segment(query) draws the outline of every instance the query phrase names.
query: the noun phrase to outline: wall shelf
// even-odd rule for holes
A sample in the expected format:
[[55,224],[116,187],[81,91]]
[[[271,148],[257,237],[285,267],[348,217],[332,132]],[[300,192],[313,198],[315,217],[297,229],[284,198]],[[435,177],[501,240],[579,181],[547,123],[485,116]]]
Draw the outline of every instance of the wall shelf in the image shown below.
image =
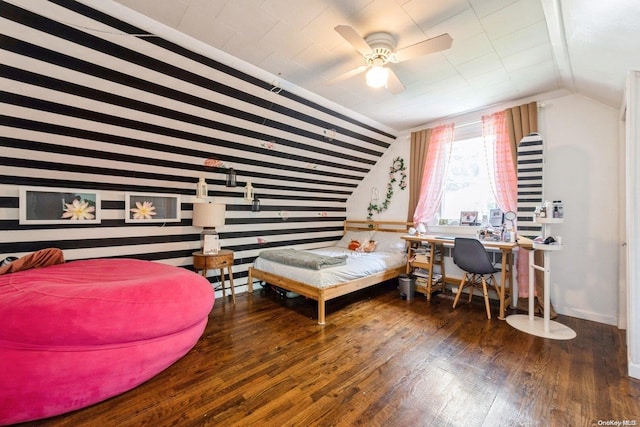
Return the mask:
[[558,251],[562,250],[562,245],[556,244],[547,244],[535,243],[534,241],[533,245],[533,249],[537,250],[550,251]]
[[533,222],[535,223],[544,224],[560,224],[564,222],[564,218],[543,217],[535,217]]

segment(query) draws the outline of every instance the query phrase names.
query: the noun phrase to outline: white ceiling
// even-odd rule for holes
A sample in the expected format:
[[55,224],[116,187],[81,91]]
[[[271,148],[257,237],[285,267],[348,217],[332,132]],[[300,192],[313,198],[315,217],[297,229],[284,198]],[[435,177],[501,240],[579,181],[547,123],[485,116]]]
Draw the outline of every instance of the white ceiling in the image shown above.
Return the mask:
[[[117,0],[122,4],[156,20],[334,102],[397,130],[404,130],[441,118],[560,89],[581,93],[616,108],[622,104],[626,74],[629,69],[640,69],[640,1],[634,0],[246,0]],[[372,32],[387,31],[394,35],[399,49],[448,32],[454,39],[451,49],[391,66],[407,89],[394,96],[384,89],[373,89],[366,86],[363,74],[333,85],[325,84],[329,79],[363,64],[362,58],[333,28],[339,24],[351,25],[364,37]]]

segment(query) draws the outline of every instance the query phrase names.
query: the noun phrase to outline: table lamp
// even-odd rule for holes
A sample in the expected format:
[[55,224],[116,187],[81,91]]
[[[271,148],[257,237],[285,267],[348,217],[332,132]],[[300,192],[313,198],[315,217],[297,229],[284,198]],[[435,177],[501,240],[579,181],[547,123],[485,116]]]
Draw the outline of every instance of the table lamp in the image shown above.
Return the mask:
[[217,254],[220,248],[220,243],[218,234],[214,227],[219,227],[225,225],[225,213],[226,207],[224,204],[210,203],[194,203],[193,208],[193,217],[192,224],[196,227],[204,227],[201,236],[201,249],[204,254]]

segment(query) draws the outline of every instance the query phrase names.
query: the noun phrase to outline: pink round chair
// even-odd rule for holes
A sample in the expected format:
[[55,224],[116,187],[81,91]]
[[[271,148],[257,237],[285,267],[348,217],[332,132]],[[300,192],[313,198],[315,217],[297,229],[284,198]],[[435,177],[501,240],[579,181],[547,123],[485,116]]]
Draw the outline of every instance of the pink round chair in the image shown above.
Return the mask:
[[205,278],[189,270],[154,262],[129,259],[97,259],[71,262],[0,275],[0,363],[2,367],[0,378],[0,424],[4,425],[49,417],[91,405],[131,389],[151,378],[184,356],[197,342],[204,330],[215,299],[211,285]]

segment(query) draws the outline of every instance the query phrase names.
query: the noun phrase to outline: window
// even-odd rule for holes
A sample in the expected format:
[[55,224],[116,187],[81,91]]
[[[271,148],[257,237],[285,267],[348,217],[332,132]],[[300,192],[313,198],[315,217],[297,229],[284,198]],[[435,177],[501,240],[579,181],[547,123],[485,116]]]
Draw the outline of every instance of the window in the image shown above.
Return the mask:
[[493,152],[493,142],[489,141],[485,150],[484,138],[478,136],[454,141],[452,147],[448,169],[445,180],[442,201],[440,207],[439,219],[435,223],[454,225],[459,224],[461,211],[478,211],[478,222],[482,223],[484,217],[488,218],[490,209],[498,208],[490,177],[493,176],[493,155],[486,155]]

